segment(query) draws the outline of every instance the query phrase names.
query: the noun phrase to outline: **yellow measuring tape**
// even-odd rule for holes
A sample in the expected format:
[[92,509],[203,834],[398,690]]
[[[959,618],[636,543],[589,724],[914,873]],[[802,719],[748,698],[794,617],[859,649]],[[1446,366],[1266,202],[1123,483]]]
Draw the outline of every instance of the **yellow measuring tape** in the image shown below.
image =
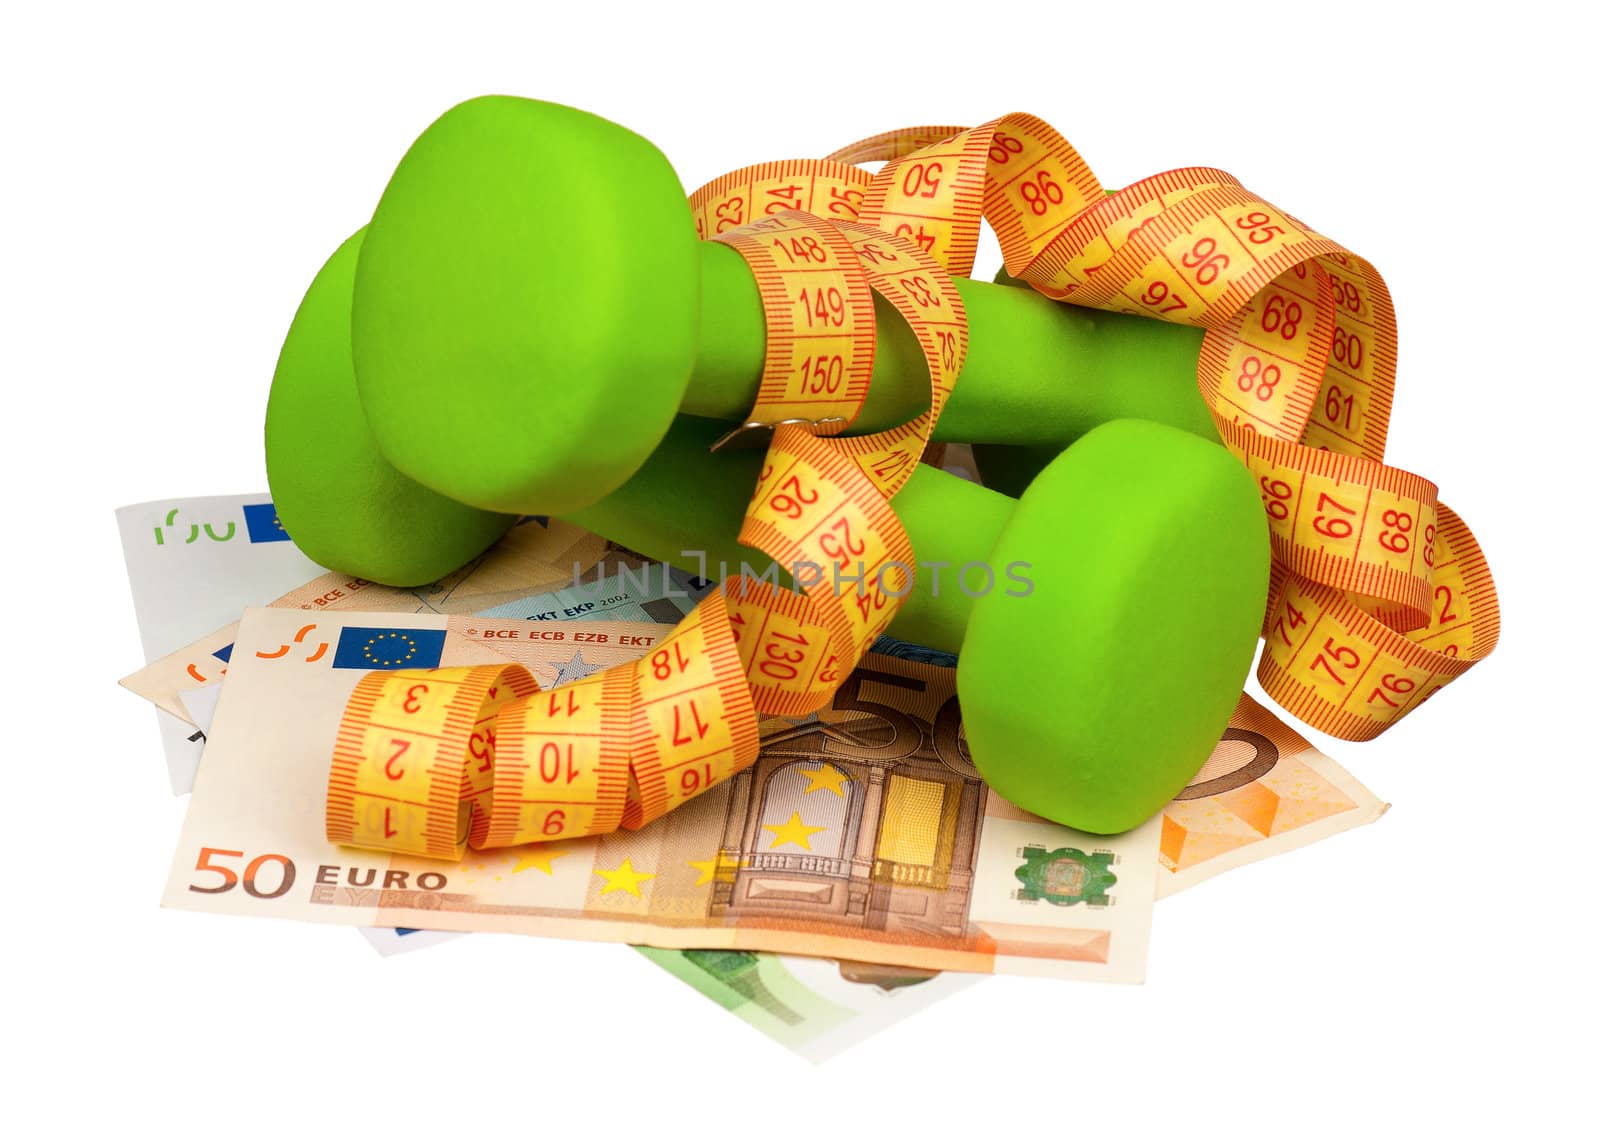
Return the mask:
[[[824,159],[763,164],[729,173],[689,197],[700,237],[730,244],[752,265],[766,314],[767,344],[761,388],[747,424],[773,428],[771,445],[739,536],[789,569],[844,570],[794,592],[746,579],[729,579],[645,658],[542,694],[519,666],[368,674],[342,718],[328,794],[327,834],[333,842],[455,859],[465,850],[638,828],[746,767],[757,757],[756,714],[806,715],[823,705],[889,623],[912,580],[912,548],[889,503],[912,473],[966,357],[966,318],[950,275],[970,275],[983,218],[996,230],[1007,272],[1051,298],[1205,328],[1196,377],[1225,443],[1256,477],[1272,534],[1274,568],[1257,679],[1272,697],[1310,724],[1341,738],[1371,739],[1489,653],[1498,635],[1498,604],[1482,550],[1427,480],[1382,463],[1395,372],[1395,315],[1383,281],[1372,266],[1212,168],[1169,171],[1107,195],[1079,154],[1043,120],[1017,113],[974,128],[909,128],[861,140]],[[930,408],[899,429],[840,439],[862,409],[876,345],[872,292],[901,311],[930,365]],[[883,160],[876,175],[853,165]]]

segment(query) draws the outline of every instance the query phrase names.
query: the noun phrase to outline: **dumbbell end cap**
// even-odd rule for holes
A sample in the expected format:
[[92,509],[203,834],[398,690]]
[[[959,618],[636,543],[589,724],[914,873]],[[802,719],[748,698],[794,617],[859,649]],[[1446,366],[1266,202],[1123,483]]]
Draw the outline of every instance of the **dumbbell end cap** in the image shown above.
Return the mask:
[[692,372],[699,336],[699,251],[685,192],[667,160],[646,139],[600,117],[558,104],[489,95],[455,106],[423,132],[400,162],[376,209],[360,259],[351,322],[356,375],[368,419],[382,452],[407,475],[460,501],[501,511],[558,514],[590,505],[628,479],[669,427]]
[[994,565],[1026,562],[1032,593],[1009,600],[998,593],[976,602],[961,651],[959,687],[967,736],[974,760],[995,792],[1027,811],[1090,833],[1120,833],[1145,822],[1198,772],[1225,730],[1252,661],[1265,607],[1271,556],[1265,516],[1250,473],[1222,447],[1173,428],[1139,420],[1116,420],[1085,435],[1037,476],[996,545]]
[[265,429],[268,481],[280,521],[304,554],[326,567],[390,585],[409,586],[434,582],[490,546],[516,518],[463,505],[425,488],[394,469],[379,452],[366,425],[356,389],[349,344],[349,307],[362,232],[345,242],[324,265],[306,293],[283,344],[269,395]]

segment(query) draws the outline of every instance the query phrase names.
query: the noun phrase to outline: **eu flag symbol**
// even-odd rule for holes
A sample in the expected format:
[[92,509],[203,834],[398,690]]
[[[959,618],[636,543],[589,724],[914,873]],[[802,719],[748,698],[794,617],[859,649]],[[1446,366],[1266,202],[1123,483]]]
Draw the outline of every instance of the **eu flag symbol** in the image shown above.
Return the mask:
[[248,536],[251,543],[260,543],[288,541],[289,536],[282,527],[277,515],[274,504],[268,503],[244,505],[242,508],[246,523]]
[[446,635],[444,630],[420,628],[400,628],[344,626],[341,630],[333,662],[335,668],[382,669],[395,670],[439,667]]

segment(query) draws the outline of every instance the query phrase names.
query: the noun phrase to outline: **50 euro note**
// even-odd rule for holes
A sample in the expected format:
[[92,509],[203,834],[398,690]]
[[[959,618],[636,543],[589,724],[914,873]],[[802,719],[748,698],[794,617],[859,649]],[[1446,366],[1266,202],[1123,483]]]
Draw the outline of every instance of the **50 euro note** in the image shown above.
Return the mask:
[[952,670],[870,655],[826,708],[805,719],[764,719],[761,758],[748,769],[639,831],[480,852],[449,862],[348,849],[324,839],[324,806],[329,762],[341,713],[364,668],[357,653],[371,632],[400,633],[447,666],[519,661],[547,686],[644,654],[668,627],[634,623],[488,625],[484,619],[349,612],[308,622],[300,610],[248,610],[241,624],[163,902],[166,906],[338,924],[521,933],[691,949],[756,950],[963,972],[1006,972],[1107,981],[1142,979],[1158,863],[1161,827],[1155,820],[1115,839],[1089,836],[1027,814],[988,790],[966,752]]
[[[1182,792],[1162,811],[1158,900],[1226,871],[1286,852],[1377,819],[1389,808],[1341,765],[1318,750],[1254,699],[1243,695],[1216,749]],[[208,731],[214,695],[209,695],[201,724]],[[201,691],[184,691],[187,706],[194,711]]]

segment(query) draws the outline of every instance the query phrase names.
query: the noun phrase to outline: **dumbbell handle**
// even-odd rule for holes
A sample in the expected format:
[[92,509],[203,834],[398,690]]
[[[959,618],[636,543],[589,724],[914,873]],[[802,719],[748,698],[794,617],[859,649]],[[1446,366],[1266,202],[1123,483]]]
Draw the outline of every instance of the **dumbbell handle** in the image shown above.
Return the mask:
[[[724,563],[729,575],[739,573],[741,561],[757,572],[768,569],[771,558],[736,541],[735,536],[763,460],[760,452],[740,451],[709,453],[708,448],[726,429],[725,424],[681,415],[643,468],[619,489],[593,505],[561,517],[651,558],[699,573],[693,552],[704,552],[707,576],[719,580]],[[933,593],[931,576],[920,574],[890,626],[891,635],[938,649],[958,651],[975,598],[963,593],[956,578],[961,565],[990,556],[997,538],[1017,506],[1016,500],[926,465],[920,465],[893,502],[923,570],[944,562],[938,593]],[[993,594],[1003,593],[1007,585],[1005,570],[996,570]]]
[[[1026,288],[958,278],[954,281],[967,313],[970,337],[965,367],[932,435],[939,441],[1049,446],[1058,449],[1100,424],[1121,417],[1145,418],[1217,440],[1216,430],[1196,384],[1196,365],[1203,332],[1197,328],[1055,302]],[[680,412],[727,422],[742,422],[755,404],[765,354],[765,322],[754,275],[739,253],[721,242],[700,243],[702,309],[699,355]],[[894,309],[875,295],[878,337],[871,389],[850,434],[880,430],[903,423],[928,406],[927,366],[910,328]]]

